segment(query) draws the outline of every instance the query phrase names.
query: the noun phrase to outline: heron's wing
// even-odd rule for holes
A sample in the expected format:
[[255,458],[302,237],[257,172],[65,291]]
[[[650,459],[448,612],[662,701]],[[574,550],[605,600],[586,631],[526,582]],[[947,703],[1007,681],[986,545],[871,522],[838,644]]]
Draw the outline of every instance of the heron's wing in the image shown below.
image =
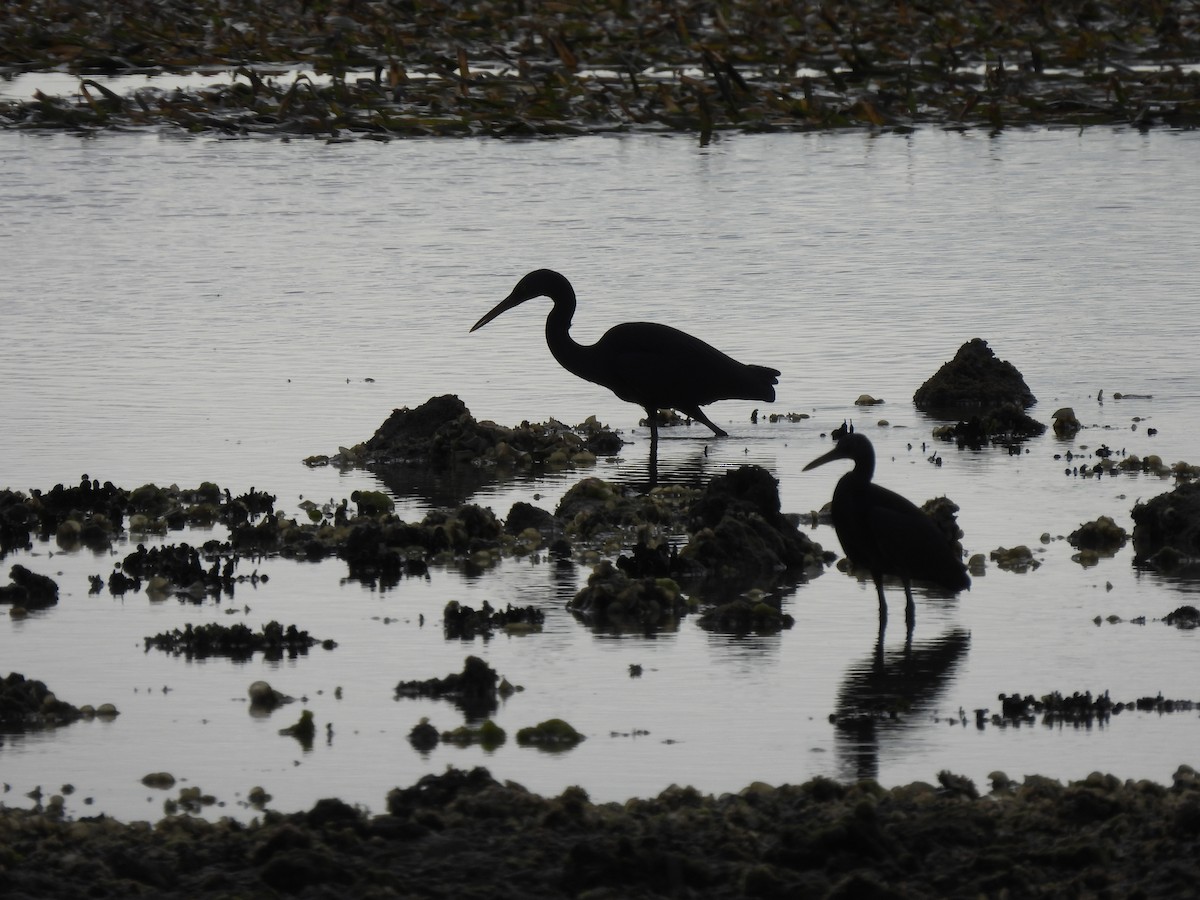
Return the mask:
[[672,327],[654,323],[634,322],[616,325],[588,350],[604,368],[606,381],[602,382],[623,399],[645,406],[684,409],[701,406],[722,399],[773,399],[774,370],[745,365],[698,338]]
[[963,564],[949,541],[930,517],[905,498],[877,485],[873,485],[873,502],[869,516],[879,558],[886,573],[902,577],[935,582],[951,590],[961,590],[968,586]]

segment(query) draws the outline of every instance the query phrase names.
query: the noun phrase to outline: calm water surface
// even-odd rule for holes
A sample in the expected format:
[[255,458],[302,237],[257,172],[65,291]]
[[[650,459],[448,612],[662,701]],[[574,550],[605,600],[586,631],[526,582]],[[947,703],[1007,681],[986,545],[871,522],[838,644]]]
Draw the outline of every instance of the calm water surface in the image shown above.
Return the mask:
[[[1197,756],[1198,715],[1123,714],[1102,727],[974,728],[973,709],[998,707],[997,692],[1099,691],[1200,700],[1198,636],[1155,621],[1200,594],[1200,583],[1135,572],[1130,548],[1085,569],[1062,536],[1104,513],[1131,530],[1130,507],[1173,487],[1170,478],[1070,478],[1057,454],[1108,447],[1200,463],[1200,380],[1195,252],[1200,240],[1197,134],[1095,130],[970,134],[734,136],[703,149],[684,138],[623,137],[534,142],[400,141],[389,144],[197,140],[166,134],[0,134],[0,335],[0,485],[26,491],[89,476],[131,488],[147,482],[269,490],[283,511],[379,485],[368,473],[305,468],[301,458],[365,440],[394,408],[456,392],[479,419],[579,422],[594,413],[631,441],[619,459],[600,461],[594,474],[632,484],[645,477],[646,436],[634,408],[557,367],[541,335],[547,304],[530,303],[472,335],[466,330],[533,267],[555,267],[572,279],[581,300],[573,333],[589,343],[615,322],[644,318],[681,326],[738,357],[783,371],[775,411],[810,414],[804,422],[750,424],[754,404],[731,400],[708,410],[731,434],[718,442],[696,427],[666,432],[660,469],[667,480],[692,481],[753,461],[779,478],[784,511],[806,513],[827,503],[841,466],[800,473],[829,444],[822,434],[849,417],[876,442],[879,481],[918,500],[945,493],[957,502],[969,552],[1028,543],[1043,565],[1023,575],[992,568],[956,601],[921,596],[911,652],[899,627],[877,648],[874,589],[832,569],[804,584],[777,587],[797,626],[776,636],[708,634],[690,618],[654,637],[594,633],[563,609],[590,571],[531,559],[507,561],[480,577],[441,567],[384,593],[347,581],[344,563],[260,562],[270,580],[217,605],[88,594],[87,574],[107,574],[132,545],[99,555],[45,545],[5,559],[57,578],[59,606],[0,626],[0,669],[40,679],[72,704],[115,702],[120,718],[2,739],[3,803],[29,806],[26,791],[73,785],[68,811],[157,819],[165,794],[140,785],[143,774],[164,770],[220,799],[212,814],[253,815],[241,802],[259,784],[287,811],[333,795],[379,811],[387,790],[448,766],[481,765],[545,794],[579,783],[598,801],[654,794],[675,781],[713,792],[827,776],[905,783],[948,769],[984,783],[991,770],[1077,779],[1093,770],[1162,781]],[[923,446],[935,421],[913,411],[911,393],[967,340],[978,335],[1021,370],[1038,400],[1035,418],[1071,405],[1087,427],[1074,440],[1035,439],[1024,455]],[[569,753],[445,747],[421,757],[405,738],[422,716],[446,730],[463,722],[450,703],[392,699],[396,682],[457,672],[471,652],[526,689],[502,704],[495,721],[510,731],[559,715],[589,738]],[[273,618],[339,641],[338,649],[278,663],[190,662],[143,650],[142,637],[194,622],[264,624]],[[440,614],[447,601],[535,604],[547,611],[543,633],[463,643],[442,638]],[[551,508],[583,472],[486,483],[467,498],[504,514],[517,499]],[[307,702],[320,731],[311,752],[276,731],[299,717],[299,703],[260,719],[247,714],[246,687],[258,677]],[[882,690],[905,697],[912,712],[866,736],[834,728],[828,716]],[[463,499],[420,484],[396,496],[405,518]],[[831,528],[816,527],[811,537],[840,552]],[[869,412],[853,405],[863,392],[887,401]],[[198,542],[221,534],[196,531],[168,538]],[[1148,623],[1093,624],[1109,614]]]

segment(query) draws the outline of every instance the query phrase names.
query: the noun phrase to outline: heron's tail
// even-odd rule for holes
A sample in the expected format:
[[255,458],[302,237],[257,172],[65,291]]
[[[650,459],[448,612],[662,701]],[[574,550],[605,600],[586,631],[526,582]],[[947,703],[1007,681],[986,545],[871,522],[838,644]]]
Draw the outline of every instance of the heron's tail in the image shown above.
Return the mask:
[[749,376],[748,381],[752,393],[748,393],[744,398],[771,402],[775,401],[775,389],[773,385],[777,384],[780,371],[773,368],[756,365],[746,365]]

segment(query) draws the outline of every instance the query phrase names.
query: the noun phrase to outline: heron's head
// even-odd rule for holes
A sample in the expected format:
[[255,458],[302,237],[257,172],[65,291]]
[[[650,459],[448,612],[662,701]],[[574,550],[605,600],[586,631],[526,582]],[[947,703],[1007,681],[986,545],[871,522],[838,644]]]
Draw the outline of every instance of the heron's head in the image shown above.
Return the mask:
[[568,280],[558,272],[548,269],[538,269],[529,273],[522,278],[507,297],[475,323],[470,330],[472,332],[482,327],[503,313],[531,299],[542,296],[548,296],[555,302],[571,300],[573,310],[574,292]]
[[802,471],[809,470],[838,459],[850,459],[857,464],[868,463],[873,466],[874,460],[874,451],[871,442],[865,435],[854,432],[852,424],[845,423],[831,433],[836,443],[831,450],[807,464]]

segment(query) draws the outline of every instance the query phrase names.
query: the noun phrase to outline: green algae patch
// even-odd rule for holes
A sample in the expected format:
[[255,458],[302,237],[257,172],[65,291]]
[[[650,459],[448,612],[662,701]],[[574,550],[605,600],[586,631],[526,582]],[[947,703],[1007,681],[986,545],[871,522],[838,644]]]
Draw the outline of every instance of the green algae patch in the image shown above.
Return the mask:
[[559,718],[553,718],[544,721],[535,726],[522,728],[517,732],[516,739],[521,746],[534,746],[547,750],[564,750],[573,747],[586,738],[564,720]]

